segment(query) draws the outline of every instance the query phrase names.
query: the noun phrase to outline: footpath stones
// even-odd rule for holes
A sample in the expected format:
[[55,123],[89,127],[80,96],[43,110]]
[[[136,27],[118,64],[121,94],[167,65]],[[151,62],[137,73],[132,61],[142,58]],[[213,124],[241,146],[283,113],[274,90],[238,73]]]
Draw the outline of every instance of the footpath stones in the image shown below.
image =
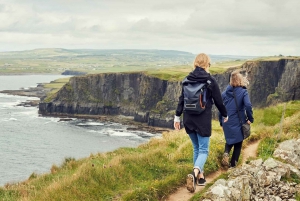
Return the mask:
[[202,201],[235,201],[239,200],[258,201],[296,201],[296,193],[300,194],[300,185],[294,182],[293,183],[293,178],[300,178],[299,154],[300,152],[300,140],[289,140],[282,143],[274,153],[274,157],[277,157],[286,162],[284,163],[271,157],[265,161],[259,159],[252,161],[248,164],[244,164],[243,166],[235,168],[231,170],[227,180],[221,179],[215,182],[207,191],[204,195]]

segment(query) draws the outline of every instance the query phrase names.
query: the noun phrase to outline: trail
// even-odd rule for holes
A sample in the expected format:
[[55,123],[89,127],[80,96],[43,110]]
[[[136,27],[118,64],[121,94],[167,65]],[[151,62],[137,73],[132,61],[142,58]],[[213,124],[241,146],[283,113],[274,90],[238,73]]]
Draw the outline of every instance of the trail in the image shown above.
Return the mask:
[[[185,186],[183,186],[179,188],[178,187],[177,191],[170,195],[169,196],[165,201],[187,201],[196,193],[200,191],[205,187],[201,186],[197,186],[196,189],[195,193],[191,193],[187,190]],[[248,145],[247,147],[242,150],[243,158],[243,163],[245,163],[249,157],[256,157],[257,155],[257,150],[259,143],[259,141],[257,141],[253,143]],[[215,179],[220,175],[225,172],[227,171],[225,170],[220,170],[218,171],[206,176],[206,182],[209,183],[213,181]]]

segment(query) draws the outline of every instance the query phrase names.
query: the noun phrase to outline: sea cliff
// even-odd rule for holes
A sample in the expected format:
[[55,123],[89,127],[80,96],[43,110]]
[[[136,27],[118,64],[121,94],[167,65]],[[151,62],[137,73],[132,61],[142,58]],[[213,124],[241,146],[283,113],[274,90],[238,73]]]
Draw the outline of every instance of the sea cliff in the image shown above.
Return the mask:
[[[173,128],[173,119],[179,96],[181,92],[181,81],[173,81],[163,80],[153,77],[141,72],[135,73],[116,73],[94,74],[89,75],[72,77],[69,82],[62,87],[54,97],[41,100],[39,107],[39,113],[43,115],[78,114],[101,115],[118,115],[133,116],[135,121],[146,123],[151,126],[166,127]],[[250,61],[243,64],[240,69],[248,78],[250,82],[248,89],[251,101],[254,107],[264,107],[274,103],[300,99],[300,78],[300,60],[290,59],[282,59],[277,61]],[[230,68],[225,73],[212,75],[216,78],[222,92],[225,89],[229,81],[229,75],[235,68]],[[216,116],[216,110],[214,107],[214,116]]]

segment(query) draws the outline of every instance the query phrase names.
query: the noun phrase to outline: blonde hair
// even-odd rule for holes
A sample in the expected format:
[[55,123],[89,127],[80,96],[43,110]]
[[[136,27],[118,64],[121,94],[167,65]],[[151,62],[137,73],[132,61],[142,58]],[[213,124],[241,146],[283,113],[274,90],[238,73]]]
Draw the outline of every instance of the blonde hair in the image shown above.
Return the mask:
[[195,59],[194,62],[194,68],[199,67],[203,68],[205,71],[209,72],[210,60],[209,56],[203,53],[199,54],[198,54]]
[[243,86],[246,87],[249,83],[249,82],[246,77],[245,77],[241,74],[239,70],[236,70],[232,72],[230,78],[230,85],[234,87],[242,86],[243,88]]

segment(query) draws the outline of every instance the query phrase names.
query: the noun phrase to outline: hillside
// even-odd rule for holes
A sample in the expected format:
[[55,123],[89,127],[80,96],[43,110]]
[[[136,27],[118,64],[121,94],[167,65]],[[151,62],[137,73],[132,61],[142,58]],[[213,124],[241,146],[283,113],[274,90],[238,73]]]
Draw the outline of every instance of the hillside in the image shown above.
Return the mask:
[[[171,50],[141,50],[127,49],[114,50],[72,49],[58,49],[39,49],[23,51],[9,52],[0,52],[0,74],[34,74],[43,73],[60,74],[68,70],[71,71],[75,71],[84,72],[89,74],[111,72],[144,71],[150,69],[160,69],[175,66],[187,66],[191,67],[195,56],[193,53]],[[253,57],[237,56],[210,55],[213,62],[231,61],[240,60],[244,61]]]
[[[14,184],[8,184],[4,187],[0,189],[0,199],[9,201],[24,200],[32,201],[37,200],[126,200],[164,200],[178,188],[183,186],[185,182],[185,176],[189,173],[192,166],[192,149],[190,140],[183,130],[178,132],[174,131],[163,133],[162,138],[156,138],[152,139],[147,143],[135,148],[121,148],[112,152],[94,154],[80,160],[75,160],[71,158],[66,158],[64,163],[60,165],[53,165],[48,174],[38,175],[34,173],[25,181]],[[281,104],[263,109],[254,109],[255,122],[252,126],[252,133],[249,139],[245,141],[244,145],[261,139],[258,150],[258,157],[265,160],[273,156],[273,152],[279,143],[287,139],[299,138],[300,126],[299,115],[300,101],[292,101],[290,102]],[[207,175],[222,169],[220,162],[222,157],[224,140],[223,133],[218,122],[213,121],[213,128],[209,156],[206,164],[205,169]],[[299,177],[295,175],[284,177],[283,179],[300,183]],[[203,193],[201,190],[200,194],[196,192],[194,200],[199,200],[199,196]],[[226,179],[229,174],[225,173],[218,177]]]

